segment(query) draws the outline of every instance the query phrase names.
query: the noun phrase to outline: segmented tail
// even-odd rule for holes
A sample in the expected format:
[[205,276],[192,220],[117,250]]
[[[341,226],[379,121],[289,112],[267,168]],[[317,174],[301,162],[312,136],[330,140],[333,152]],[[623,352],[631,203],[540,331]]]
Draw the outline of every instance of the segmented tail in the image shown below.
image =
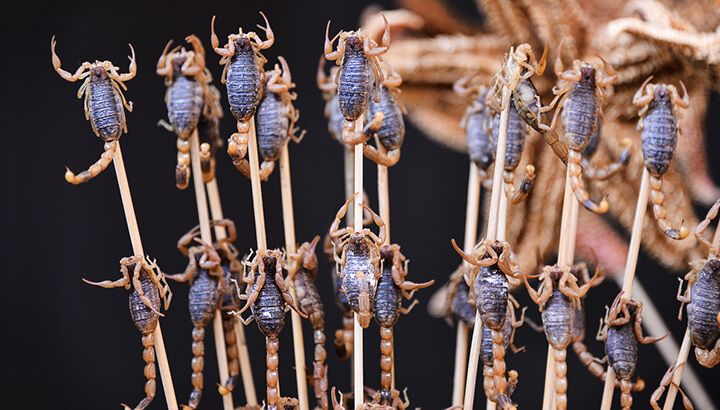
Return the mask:
[[86,170],[76,175],[70,169],[66,167],[65,179],[69,183],[76,185],[86,182],[103,172],[109,165],[112,162],[114,154],[117,148],[117,141],[111,141],[104,144],[104,150],[99,159]]
[[505,377],[506,370],[505,355],[504,334],[503,329],[497,330],[492,329],[493,353],[493,371],[494,391],[497,395],[501,396],[505,395],[507,381]]
[[215,178],[215,161],[214,154],[209,143],[202,143],[200,147],[200,162],[202,173],[203,180],[206,184],[210,182]]
[[[593,354],[588,351],[586,345],[582,342],[574,342],[572,345],[573,350],[582,364],[586,367],[591,374],[604,382],[606,378],[606,374],[605,367],[600,364]],[[644,379],[639,378],[634,382],[632,384],[632,392],[638,392],[644,390],[645,386]],[[620,382],[616,379],[615,383],[616,387],[619,387]]]
[[495,396],[494,373],[493,366],[483,365],[483,386],[485,393],[488,398]]
[[630,410],[632,405],[633,401],[631,393],[632,388],[632,384],[629,380],[621,379],[620,381],[620,385],[621,397],[620,395],[621,408],[624,410]]
[[[380,397],[391,398],[390,392],[392,391],[393,352],[393,327],[380,327],[380,350],[381,354],[380,361],[381,375],[380,380],[381,390],[387,394],[381,394]],[[391,405],[391,403],[385,403],[381,402],[380,405]]]
[[619,157],[615,162],[606,165],[602,167],[594,167],[588,159],[583,158],[581,162],[584,174],[588,179],[597,180],[605,180],[625,167],[629,161],[631,153],[630,147],[632,143],[628,142],[624,144],[624,148]]
[[534,184],[535,174],[535,167],[532,165],[527,165],[525,174],[517,189],[514,185],[514,171],[509,171],[505,170],[503,174],[505,185],[505,193],[507,197],[513,204],[517,204],[525,200],[532,189]]
[[177,189],[185,190],[188,186],[191,173],[190,164],[190,145],[189,141],[181,138],[177,138],[176,145],[178,151],[177,156],[177,163],[175,171],[175,180]]
[[[143,410],[151,403],[155,396],[156,390],[156,373],[155,360],[154,337],[153,333],[143,335],[142,342],[144,348],[143,353],[143,358],[146,364],[144,368],[144,375],[147,380],[144,388],[146,397],[133,409],[136,410]],[[122,404],[123,408],[127,410],[131,409],[128,405]]]
[[563,410],[567,408],[567,367],[566,360],[567,352],[565,349],[559,350],[553,348],[555,375],[555,403],[556,409]]
[[328,402],[327,393],[328,389],[327,370],[327,353],[324,346],[326,341],[324,329],[324,315],[322,311],[317,311],[310,315],[310,319],[313,326],[313,340],[315,344],[313,366],[313,384],[314,392],[317,402],[317,407],[323,410],[328,410]]
[[661,230],[670,238],[678,240],[684,239],[689,233],[686,227],[681,223],[680,228],[673,228],[670,224],[667,218],[667,212],[664,206],[664,196],[662,192],[663,179],[651,176],[650,177],[650,196],[653,206],[653,214]]
[[570,174],[570,180],[571,186],[577,199],[584,207],[593,212],[599,214],[603,214],[608,211],[609,207],[606,197],[603,197],[599,204],[594,203],[590,198],[588,192],[586,191],[584,182],[582,178],[583,173],[583,169],[581,165],[582,155],[578,152],[570,149],[568,156],[568,170]]
[[187,406],[182,406],[192,409],[196,409],[201,401],[204,378],[203,380],[204,358],[204,347],[205,329],[202,327],[194,326],[192,333],[192,348],[193,358],[191,362],[192,373],[191,380],[193,388],[189,398]]
[[280,398],[278,386],[278,371],[279,355],[278,357],[279,342],[278,338],[266,338],[266,392],[267,408],[272,409],[277,409],[280,401]]
[[343,328],[336,330],[334,344],[336,354],[340,360],[347,360],[352,356],[354,339],[354,325],[352,312],[343,316]]
[[221,395],[225,395],[229,394],[233,391],[237,381],[237,377],[239,373],[239,364],[236,337],[234,330],[234,321],[233,317],[226,313],[222,313],[222,321],[224,333],[224,342],[225,342],[229,376],[224,385],[218,384],[218,390]]

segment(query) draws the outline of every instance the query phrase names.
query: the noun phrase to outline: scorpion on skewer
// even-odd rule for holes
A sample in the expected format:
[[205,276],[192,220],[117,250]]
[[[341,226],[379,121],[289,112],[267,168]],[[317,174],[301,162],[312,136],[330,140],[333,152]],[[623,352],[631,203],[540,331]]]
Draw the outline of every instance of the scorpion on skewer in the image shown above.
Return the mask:
[[[390,402],[392,404],[386,405],[364,401],[362,405],[356,408],[360,410],[405,410],[409,408],[410,402],[407,393],[407,389],[403,390],[404,401],[400,397],[400,392],[397,390],[393,390]],[[336,388],[332,387],[331,394],[333,406],[333,410],[346,410],[347,407],[352,408],[352,403],[347,403],[341,391],[339,394],[340,398],[339,402],[336,397]],[[366,393],[375,394],[371,389],[366,388]]]
[[470,160],[477,166],[482,180],[485,181],[489,178],[488,169],[495,159],[496,149],[496,143],[492,131],[492,115],[486,101],[491,91],[490,87],[482,86],[477,87],[470,85],[474,77],[466,77],[458,80],[453,84],[453,89],[456,94],[463,96],[473,96],[472,102],[466,110],[461,120],[461,126],[465,129]]
[[312,378],[315,396],[317,401],[317,408],[328,410],[327,392],[328,388],[327,373],[327,353],[324,346],[326,341],[325,330],[325,318],[324,307],[317,288],[314,282],[317,276],[318,262],[315,252],[320,236],[316,236],[310,243],[306,242],[299,247],[295,255],[289,255],[292,265],[288,269],[291,273],[296,294],[300,308],[308,317],[313,327],[313,341],[315,345],[313,365],[313,374]]
[[[235,313],[246,326],[256,319],[258,327],[266,339],[266,396],[267,408],[271,410],[283,409],[287,407],[297,408],[297,399],[287,397],[280,397],[278,383],[278,365],[279,335],[284,326],[285,320],[285,313],[288,307],[293,308],[303,319],[309,317],[296,306],[287,288],[283,274],[284,268],[284,261],[283,254],[278,250],[268,250],[262,249],[257,251],[255,256],[250,262],[251,254],[243,263],[245,267],[242,280],[246,285],[245,292],[240,298],[246,300],[245,306]],[[243,319],[241,315],[247,308],[251,309],[252,315],[247,319]]]
[[197,126],[200,144],[200,162],[203,180],[207,184],[215,179],[216,152],[224,146],[224,142],[220,134],[220,121],[224,115],[222,107],[220,103],[220,91],[212,84],[209,78],[205,90],[204,105]]
[[227,151],[236,167],[242,162],[247,152],[248,138],[251,124],[250,122],[255,113],[262,96],[265,73],[263,68],[267,60],[260,52],[274,45],[274,34],[265,15],[259,12],[265,21],[265,27],[259,26],[266,34],[266,40],[262,41],[256,32],[251,31],[245,34],[240,27],[238,34],[230,34],[225,47],[219,47],[219,41],[214,29],[215,15],[211,22],[211,43],[215,52],[222,57],[219,63],[224,66],[220,83],[226,84],[229,106],[237,122],[237,132],[232,134],[229,140]]
[[644,344],[651,344],[664,339],[667,335],[659,337],[642,336],[642,303],[636,300],[623,298],[622,290],[618,295],[607,313],[603,324],[598,332],[597,339],[606,342],[606,353],[610,364],[615,372],[616,376],[620,383],[621,399],[621,406],[623,410],[630,410],[633,401],[631,393],[632,389],[631,379],[636,369],[637,364],[638,342]]
[[675,86],[661,83],[657,84],[650,84],[651,76],[643,84],[633,97],[633,104],[640,108],[638,126],[641,131],[642,148],[646,167],[650,175],[650,197],[653,204],[653,214],[661,230],[669,237],[673,239],[684,239],[688,234],[688,230],[681,224],[680,228],[673,228],[667,220],[667,212],[664,206],[664,196],[662,192],[663,176],[669,168],[680,130],[676,120],[680,108],[689,108],[689,99],[684,84],[680,82],[685,96],[681,98]]
[[582,297],[594,286],[603,280],[604,274],[602,270],[598,268],[593,277],[582,285],[578,285],[577,280],[569,268],[562,268],[557,265],[544,267],[539,277],[540,285],[537,291],[530,286],[527,280],[527,276],[523,276],[523,281],[531,298],[538,306],[541,312],[544,331],[549,344],[553,349],[555,365],[555,405],[560,409],[567,409],[567,367],[566,362],[567,348],[572,341],[574,324],[576,311],[580,305]]
[[411,300],[416,290],[428,287],[434,284],[434,280],[422,283],[415,283],[407,280],[407,266],[409,262],[400,250],[400,246],[396,244],[384,245],[379,250],[384,263],[381,276],[378,282],[373,309],[374,317],[380,328],[380,335],[381,341],[380,345],[381,355],[380,363],[381,371],[381,388],[373,398],[374,402],[381,405],[392,405],[394,393],[392,386],[393,348],[393,328],[402,313],[406,315],[419,303],[417,299],[413,300],[408,307],[402,307],[403,298]]
[[[164,311],[168,309],[172,298],[172,294],[166,281],[164,275],[155,262],[141,256],[133,256],[120,259],[120,270],[123,278],[113,281],[92,282],[82,279],[89,284],[105,288],[113,288],[122,287],[129,291],[129,307],[132,321],[142,334],[143,358],[146,364],[143,373],[147,380],[145,384],[145,398],[133,409],[143,410],[151,403],[155,396],[156,390],[156,380],[154,338],[154,332],[158,323],[159,316],[163,316],[160,312],[161,302],[162,300]],[[122,404],[124,409],[129,410],[129,406]]]
[[[600,62],[593,65],[579,60],[574,60],[572,69],[564,71],[560,51],[555,62],[555,72],[559,80],[558,84],[553,88],[555,98],[548,107],[556,107],[555,115],[550,126],[554,130],[561,111],[565,139],[569,149],[567,166],[569,167],[571,186],[577,199],[584,207],[593,212],[600,214],[606,213],[610,207],[605,196],[599,204],[591,201],[583,180],[582,153],[590,142],[598,126],[602,112],[602,104],[604,96],[612,93],[612,85],[617,79],[616,72],[598,55]],[[561,41],[559,50],[563,50]]]
[[127,88],[124,82],[131,80],[136,76],[137,68],[133,46],[129,44],[131,53],[128,73],[120,74],[117,67],[110,61],[83,62],[74,74],[61,69],[61,61],[56,52],[56,41],[54,35],[51,40],[51,49],[52,63],[55,70],[62,78],[70,82],[84,80],[77,93],[78,99],[84,99],[84,106],[85,118],[90,121],[92,129],[96,136],[102,139],[104,143],[104,151],[99,159],[86,170],[76,175],[66,166],[65,178],[67,182],[75,185],[83,183],[95,177],[104,171],[112,161],[121,135],[127,132],[125,109],[132,113],[132,102],[127,101],[123,93]]
[[[330,236],[334,249],[333,258],[336,263],[337,276],[341,281],[341,292],[344,293],[353,312],[357,314],[358,321],[361,327],[367,328],[370,324],[378,280],[382,272],[380,246],[384,243],[386,235],[386,228],[382,219],[363,203],[362,206],[370,212],[374,223],[379,227],[379,235],[366,228],[357,231],[352,227],[339,228],[342,220],[357,193],[354,193],[338,211],[330,229]],[[339,256],[335,239],[339,239],[340,254]]]
[[[405,135],[405,126],[403,117],[404,109],[398,99],[402,77],[394,70],[390,68],[390,72],[384,76],[380,90],[380,98],[377,103],[370,97],[368,104],[368,118],[382,118],[380,125],[376,128],[372,128],[368,131],[376,137],[376,147],[368,144],[363,145],[364,156],[379,165],[390,167],[396,165],[400,158],[401,148]],[[361,141],[363,142],[373,135],[365,135]],[[352,146],[358,141],[345,141]]]
[[470,328],[474,327],[474,323],[476,312],[476,308],[469,303],[469,286],[465,281],[465,277],[470,275],[468,266],[461,264],[450,276],[448,282],[439,289],[432,295],[428,304],[428,311],[433,317],[444,318],[451,326],[455,321],[462,322]]
[[[535,167],[530,164],[526,165],[525,174],[517,189],[514,184],[514,172],[520,161],[523,153],[526,135],[526,129],[515,107],[511,104],[508,118],[507,139],[505,161],[503,173],[504,189],[506,196],[513,204],[517,204],[525,200],[532,189],[535,177]],[[500,119],[500,113],[494,115],[492,122],[492,127],[493,139],[496,143],[499,137]]]
[[205,54],[204,49],[198,37],[194,35],[188,35],[185,40],[192,45],[193,50],[189,51],[180,46],[170,49],[173,40],[168,41],[156,65],[156,72],[159,76],[164,77],[167,88],[165,98],[170,124],[162,120],[157,123],[177,135],[177,163],[175,173],[175,181],[178,189],[186,189],[189,183],[190,173],[190,137],[197,128],[204,104],[204,89],[209,74],[205,65]]
[[338,248],[338,244],[327,233],[324,242],[324,252],[331,266],[331,271],[330,273],[335,303],[342,313],[343,328],[335,331],[334,346],[337,357],[341,360],[347,360],[352,356],[353,348],[354,333],[353,312],[348,301],[347,296],[342,290],[342,279],[338,277],[338,273],[337,266],[333,256],[342,256],[335,253],[343,247]]
[[[495,401],[508,401],[509,403],[501,405],[502,408],[512,407],[512,402],[509,400],[517,384],[517,380],[518,376],[516,371],[512,370],[509,373],[508,387],[504,397],[499,397],[495,392],[493,362],[493,346],[494,346],[492,329],[483,323],[480,349],[483,366],[483,374],[484,378],[483,383],[484,390],[489,393],[487,398],[495,398]],[[522,309],[520,319],[516,319],[515,310],[517,302],[510,296],[507,311],[507,315],[503,327],[503,345],[506,350],[509,346],[513,353],[524,351],[524,347],[518,349],[514,344],[515,330],[524,324],[526,307]]]
[[342,144],[344,142],[342,138],[343,124],[343,115],[340,110],[339,101],[335,79],[339,70],[339,66],[332,66],[328,75],[325,74],[324,67],[325,58],[321,55],[316,76],[317,87],[321,91],[326,104],[324,110],[324,114],[328,122],[328,131],[333,138]]

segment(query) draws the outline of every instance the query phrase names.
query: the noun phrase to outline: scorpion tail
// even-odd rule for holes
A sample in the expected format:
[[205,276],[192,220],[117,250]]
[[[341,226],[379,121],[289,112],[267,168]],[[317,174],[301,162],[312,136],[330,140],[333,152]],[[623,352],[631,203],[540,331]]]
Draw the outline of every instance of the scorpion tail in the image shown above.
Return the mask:
[[567,352],[565,349],[561,350],[553,349],[555,368],[555,405],[557,409],[563,410],[567,408],[567,367],[566,360]]
[[69,184],[77,185],[88,181],[103,172],[109,165],[112,162],[114,154],[117,148],[117,141],[111,141],[104,144],[104,150],[99,159],[86,170],[76,175],[70,169],[66,167],[65,179]]
[[192,372],[191,381],[193,388],[188,401],[188,405],[182,408],[196,409],[200,402],[202,396],[203,382],[204,356],[204,348],[205,328],[198,326],[194,326],[192,333],[192,348],[193,358],[191,362]]
[[278,363],[279,359],[278,356],[279,342],[278,338],[270,338],[266,337],[266,363],[267,367],[266,376],[266,386],[267,408],[270,409],[277,409],[280,399],[278,387]]
[[514,185],[514,171],[504,171],[505,192],[507,197],[513,204],[517,204],[525,200],[532,189],[534,184],[535,174],[535,166],[527,164],[525,174],[517,189]]
[[200,159],[203,181],[207,183],[211,182],[215,177],[215,161],[214,154],[209,143],[202,143],[200,147]]
[[493,371],[493,379],[494,391],[496,395],[505,395],[507,382],[505,375],[506,371],[504,337],[504,332],[502,330],[492,330],[492,339],[493,345],[492,349],[493,353],[493,363],[492,367]]
[[686,238],[689,232],[682,222],[680,228],[673,228],[670,224],[667,218],[667,212],[664,205],[664,196],[662,192],[663,179],[651,176],[650,179],[650,196],[653,206],[653,213],[658,225],[665,235],[673,239],[680,240]]
[[[143,353],[143,358],[146,364],[144,370],[144,374],[147,380],[145,384],[145,392],[146,396],[133,410],[143,410],[151,403],[155,396],[156,390],[156,373],[155,360],[154,337],[153,333],[149,333],[142,336],[142,343],[144,348]],[[129,410],[132,408],[123,403],[122,405],[125,410]]]
[[239,372],[239,367],[238,352],[234,327],[233,318],[224,312],[222,316],[222,321],[224,333],[224,340],[226,348],[229,376],[223,385],[218,384],[218,391],[222,396],[229,394],[234,390]]
[[602,181],[607,179],[618,172],[626,166],[629,161],[631,154],[631,141],[627,138],[623,140],[623,150],[616,161],[612,163],[599,168],[594,167],[588,160],[583,160],[582,164],[584,175],[589,179]]
[[[381,375],[380,379],[381,391],[390,392],[392,388],[393,353],[393,327],[380,327],[380,346],[381,356],[380,361]],[[390,405],[391,403],[384,403],[381,401],[381,405]],[[390,399],[389,395],[386,395],[386,399]],[[381,399],[385,396],[381,394]]]
[[624,410],[630,410],[633,401],[631,393],[632,388],[632,384],[629,380],[621,379],[619,383],[620,383],[620,387],[621,395],[620,397],[621,407]]
[[565,164],[567,164],[568,158],[568,148],[559,138],[557,133],[553,130],[543,130],[542,134],[545,141],[551,148],[558,158]]
[[353,352],[354,334],[354,330],[353,315],[343,315],[343,328],[336,330],[334,344],[336,354],[340,360],[346,360],[350,358]]
[[313,366],[313,384],[314,392],[317,402],[317,406],[322,410],[327,410],[328,406],[327,389],[328,391],[327,368],[327,353],[324,346],[326,341],[324,329],[324,318],[321,312],[317,312],[311,315],[313,325],[313,340],[315,344]]
[[579,152],[573,150],[569,151],[567,167],[569,168],[571,186],[577,199],[584,207],[593,212],[599,214],[603,214],[607,212],[610,206],[605,196],[598,205],[590,199],[588,192],[586,191],[582,176],[582,172],[583,172],[581,164],[582,157]]
[[493,367],[489,365],[483,365],[483,386],[486,396],[487,397],[491,397],[495,396],[494,373]]
[[177,162],[175,172],[175,181],[177,189],[183,190],[188,187],[191,172],[190,167],[190,146],[189,141],[178,137],[176,144],[178,152],[177,155]]

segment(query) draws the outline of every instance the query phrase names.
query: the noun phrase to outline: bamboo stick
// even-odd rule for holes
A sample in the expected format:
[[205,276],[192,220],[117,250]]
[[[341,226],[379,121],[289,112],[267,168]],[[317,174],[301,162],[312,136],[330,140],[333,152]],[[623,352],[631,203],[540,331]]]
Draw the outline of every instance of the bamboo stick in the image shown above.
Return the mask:
[[[236,316],[233,320],[234,330],[236,337],[236,343],[238,351],[238,356],[240,364],[240,369],[246,401],[248,406],[255,406],[258,404],[257,399],[249,356],[249,353],[244,330],[244,326]],[[206,187],[210,208],[211,215],[213,220],[220,220],[224,219],[224,215],[216,177],[206,183]],[[227,237],[225,226],[215,225],[214,228],[216,240],[221,240]]]
[[[113,162],[120,194],[133,251],[135,256],[144,256],[144,252],[138,226],[126,173],[119,139],[116,143],[116,149],[113,156]],[[154,333],[156,358],[160,372],[163,390],[166,399],[166,403],[169,410],[177,410],[178,408],[172,379],[171,375],[162,333],[159,321]]]
[[[345,193],[345,197],[346,199],[353,195],[354,191],[354,178],[353,151],[347,147],[343,146],[344,162]],[[349,208],[346,214],[346,222],[348,226],[353,224],[354,218],[354,207],[349,207]]]
[[248,154],[250,166],[253,208],[256,236],[257,250],[263,250],[267,249],[267,245],[264,213],[261,182],[259,178],[259,165],[257,141],[256,136],[255,122],[254,117],[249,121],[248,150]]
[[[390,209],[389,194],[388,167],[381,165],[377,165],[377,178],[378,200],[380,216],[384,223],[386,228],[386,236],[384,244],[388,244],[392,243],[390,237]],[[394,339],[394,331],[390,343],[393,345],[391,359],[391,388],[395,390],[395,362]],[[376,137],[378,150],[384,153],[385,149]]]
[[[354,403],[355,408],[358,409],[362,407],[364,400],[363,343],[363,330],[358,321],[357,313],[354,313],[354,335],[353,358],[353,381]],[[354,215],[353,213],[355,231],[359,231],[363,229],[363,210],[362,206],[363,200],[363,144],[358,144],[354,146],[353,160],[354,176]],[[363,115],[355,121],[355,132],[360,133],[363,128]]]
[[[503,108],[501,112],[495,164],[494,166],[493,185],[491,193],[491,200],[488,218],[488,226],[486,236],[486,240],[491,242],[496,240],[498,231],[498,220],[501,197],[504,193],[502,175],[504,167],[507,141],[508,121],[511,91],[507,86],[503,86],[501,106]],[[479,311],[476,314],[467,369],[464,403],[463,404],[464,410],[472,410],[474,401],[476,380],[479,360],[482,330],[482,320]]]
[[[200,161],[200,153],[198,133],[196,129],[191,136],[190,141],[190,152],[194,188],[200,226],[201,239],[208,244],[213,244],[205,187],[202,178],[202,171]],[[226,349],[224,339],[224,330],[222,324],[221,312],[216,308],[213,319],[213,328],[215,347],[217,357],[220,382],[223,384],[229,379],[229,374]],[[224,410],[234,410],[232,394],[222,395],[223,406]]]
[[[281,150],[279,159],[280,165],[281,192],[283,216],[283,222],[286,250],[289,255],[297,252],[293,206],[291,177],[288,144],[286,143]],[[291,309],[291,318],[292,326],[296,381],[298,392],[298,398],[300,410],[309,410],[308,393],[306,379],[306,370],[304,344],[303,339],[301,318],[296,311]],[[289,281],[289,291],[294,301],[298,303],[293,281],[291,277]]]

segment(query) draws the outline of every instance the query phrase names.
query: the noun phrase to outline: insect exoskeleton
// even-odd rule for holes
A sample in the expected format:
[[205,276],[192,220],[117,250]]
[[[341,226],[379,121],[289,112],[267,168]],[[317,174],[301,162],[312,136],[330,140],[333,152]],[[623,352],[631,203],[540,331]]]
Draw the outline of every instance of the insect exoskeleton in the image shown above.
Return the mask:
[[[383,81],[384,77],[379,64],[380,56],[387,52],[390,45],[390,27],[384,15],[385,28],[380,46],[360,29],[353,31],[341,31],[330,40],[329,35],[330,22],[327,23],[324,48],[324,55],[327,60],[335,61],[339,67],[335,77],[337,89],[339,107],[344,119],[343,126],[343,139],[346,143],[354,138],[354,122],[366,112],[371,89],[374,80],[375,88],[374,100],[379,102],[379,89]],[[371,120],[367,122],[366,131],[371,128],[376,128],[382,119],[376,116]],[[333,50],[334,40],[338,40],[337,49]]]
[[274,43],[274,34],[265,15],[261,12],[262,16],[265,21],[265,27],[257,26],[265,32],[266,40],[262,41],[256,32],[251,31],[246,33],[240,28],[238,34],[230,34],[224,47],[219,47],[219,41],[214,29],[215,15],[211,22],[211,43],[214,51],[222,57],[219,64],[224,65],[221,81],[226,87],[230,109],[236,119],[238,132],[232,134],[228,143],[228,153],[236,165],[243,160],[247,152],[248,136],[250,129],[250,121],[255,114],[262,95],[265,73],[263,67],[267,61],[260,51],[271,47]]
[[486,101],[492,94],[492,88],[487,86],[474,84],[476,76],[469,76],[457,80],[452,87],[456,94],[463,96],[472,96],[472,101],[466,110],[461,120],[461,125],[465,130],[470,160],[474,162],[478,169],[483,180],[488,178],[487,170],[495,159],[496,149],[496,142],[493,135],[492,128],[493,114]]
[[128,90],[124,83],[135,77],[137,70],[133,46],[129,45],[131,51],[130,62],[128,73],[122,74],[118,73],[119,68],[109,61],[83,62],[74,73],[67,72],[61,68],[61,61],[56,52],[56,41],[54,35],[51,40],[51,53],[53,66],[56,72],[64,79],[70,82],[84,80],[77,94],[78,98],[84,99],[85,118],[90,121],[92,129],[96,136],[102,139],[104,143],[104,151],[99,159],[86,170],[78,174],[73,173],[70,169],[66,167],[65,178],[67,182],[77,185],[94,178],[106,169],[112,161],[119,139],[123,133],[127,133],[125,109],[131,112],[133,107],[132,102],[126,101],[122,90]]
[[340,110],[337,92],[337,85],[335,81],[339,67],[335,66],[330,67],[329,75],[325,74],[324,66],[325,62],[324,56],[321,56],[319,62],[316,76],[316,80],[318,88],[322,93],[325,103],[324,114],[328,122],[328,130],[330,134],[334,139],[342,144],[344,142],[342,138],[343,124],[343,115]]
[[682,225],[678,228],[673,228],[667,218],[667,212],[664,206],[664,196],[662,192],[663,176],[669,168],[677,142],[680,131],[678,124],[679,109],[689,107],[689,99],[684,84],[680,82],[684,94],[682,98],[674,85],[648,83],[653,77],[649,77],[635,94],[633,100],[633,104],[640,108],[638,126],[641,132],[642,149],[646,168],[650,175],[650,196],[653,206],[653,214],[661,230],[669,237],[673,239],[684,239],[688,234],[688,230]]

